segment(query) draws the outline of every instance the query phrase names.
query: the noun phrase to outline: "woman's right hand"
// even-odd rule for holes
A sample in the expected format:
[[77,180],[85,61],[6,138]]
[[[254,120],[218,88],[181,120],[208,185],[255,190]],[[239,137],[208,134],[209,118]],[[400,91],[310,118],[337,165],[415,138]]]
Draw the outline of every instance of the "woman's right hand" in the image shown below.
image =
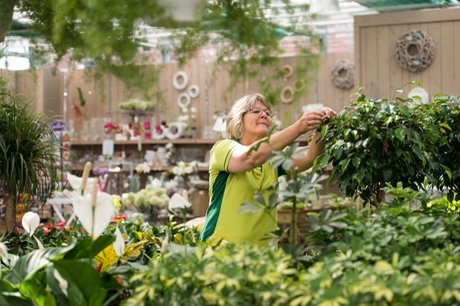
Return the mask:
[[301,118],[297,121],[298,129],[300,134],[303,134],[311,130],[315,130],[322,122],[324,114],[320,111],[311,111],[304,113]]

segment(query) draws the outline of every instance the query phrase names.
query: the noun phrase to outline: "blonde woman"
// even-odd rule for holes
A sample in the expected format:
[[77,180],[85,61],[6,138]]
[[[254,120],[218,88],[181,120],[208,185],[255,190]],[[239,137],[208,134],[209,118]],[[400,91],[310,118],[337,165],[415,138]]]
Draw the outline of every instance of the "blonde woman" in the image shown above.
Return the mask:
[[[269,143],[262,143],[258,149],[248,153],[261,140],[267,137],[269,130],[273,123],[273,110],[271,105],[264,101],[264,97],[258,93],[244,96],[235,103],[228,115],[226,130],[228,139],[218,141],[212,148],[209,168],[210,180],[209,194],[210,201],[200,239],[204,241],[212,236],[218,239],[222,238],[226,241],[234,243],[247,242],[260,245],[268,245],[269,239],[264,239],[269,232],[276,230],[276,210],[271,211],[272,217],[265,212],[238,214],[241,203],[252,202],[255,192],[265,190],[278,181],[278,177],[287,173],[280,167],[273,169],[267,161],[273,154],[273,150],[281,150],[292,143],[301,135],[318,127],[323,120],[337,115],[331,108],[324,108],[320,111],[311,111],[306,113],[292,125],[270,136]],[[309,144],[309,148],[300,159],[295,159],[293,167],[303,171],[311,167],[315,158],[322,152],[323,148],[321,141],[318,145],[314,139]]]

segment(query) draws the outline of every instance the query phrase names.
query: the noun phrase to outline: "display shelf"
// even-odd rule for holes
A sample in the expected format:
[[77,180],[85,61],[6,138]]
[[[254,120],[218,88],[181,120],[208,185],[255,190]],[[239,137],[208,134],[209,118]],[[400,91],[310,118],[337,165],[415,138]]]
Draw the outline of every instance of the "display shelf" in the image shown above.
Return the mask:
[[[159,172],[170,171],[172,170],[174,166],[164,166],[160,169],[151,169],[150,172],[151,173]],[[82,164],[78,165],[72,166],[71,170],[74,171],[82,171],[84,167],[84,164]],[[207,172],[209,169],[209,167],[198,167],[198,171],[201,172]],[[94,167],[99,167],[99,168],[103,167],[107,167],[108,169],[107,165],[102,165],[96,162],[94,165]],[[129,170],[123,169],[122,169],[118,172],[129,172]],[[118,162],[114,162],[115,164]]]
[[[140,143],[143,145],[167,144],[169,143],[181,145],[198,145],[202,144],[207,145],[212,145],[220,139],[196,139],[184,138],[180,138],[175,140],[165,139],[159,139],[141,140]],[[98,140],[94,141],[90,140],[88,141],[72,141],[70,142],[72,146],[95,146],[102,145],[103,140]],[[125,141],[114,141],[114,145],[138,145],[140,140],[127,140]]]

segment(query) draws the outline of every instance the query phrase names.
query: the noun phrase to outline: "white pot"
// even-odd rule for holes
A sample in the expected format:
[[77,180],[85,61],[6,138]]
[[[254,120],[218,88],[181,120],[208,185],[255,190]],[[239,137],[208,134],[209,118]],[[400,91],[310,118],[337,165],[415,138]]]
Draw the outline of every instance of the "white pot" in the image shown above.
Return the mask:
[[[205,0],[157,0],[158,4],[166,8],[166,12],[167,16],[171,16],[176,22],[178,27],[184,27],[189,26],[198,21],[202,18],[207,1]],[[146,21],[146,23],[152,26],[162,26],[156,17]]]

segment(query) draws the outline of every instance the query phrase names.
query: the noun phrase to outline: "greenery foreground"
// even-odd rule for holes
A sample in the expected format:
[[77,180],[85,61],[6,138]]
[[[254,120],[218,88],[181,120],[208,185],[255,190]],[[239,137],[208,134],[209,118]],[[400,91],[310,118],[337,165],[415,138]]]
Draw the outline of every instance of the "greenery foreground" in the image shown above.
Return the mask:
[[[460,300],[460,264],[458,202],[397,186],[384,189],[393,199],[384,203],[378,211],[368,208],[358,211],[355,206],[337,206],[337,210],[325,210],[318,214],[312,213],[306,216],[311,227],[302,231],[303,243],[298,245],[280,243],[278,246],[262,248],[244,244],[237,245],[214,241],[198,242],[198,229],[172,223],[155,227],[147,223],[118,220],[116,225],[111,225],[94,241],[81,226],[39,226],[31,236],[25,231],[2,241],[9,252],[3,252],[0,286],[0,304],[5,305],[458,305]],[[122,253],[115,244],[118,230],[123,238]],[[335,202],[344,202],[338,197]]]
[[[326,136],[326,151],[316,160],[319,171],[332,161],[334,168],[331,178],[353,198],[360,197],[371,205],[361,210],[347,198],[334,197],[329,203],[331,209],[305,215],[307,227],[300,230],[300,243],[295,242],[293,231],[297,204],[303,204],[317,194],[318,182],[324,178],[312,173],[298,173],[294,170],[283,194],[283,202],[290,201],[292,218],[290,228],[270,233],[271,247],[262,248],[245,244],[236,245],[214,240],[199,242],[199,228],[173,222],[157,226],[141,222],[111,221],[115,208],[109,195],[97,193],[97,178],[89,178],[90,164],[83,172],[82,178],[72,176],[69,182],[79,195],[73,198],[73,206],[80,223],[39,225],[39,216],[32,212],[25,213],[22,221],[23,229],[0,238],[0,305],[313,305],[460,305],[460,235],[457,150],[460,137],[456,122],[460,111],[457,97],[436,96],[429,104],[409,107],[412,100],[372,100],[360,95],[355,103],[341,112],[335,119],[321,127],[321,135]],[[256,194],[253,203],[242,203],[240,213],[252,213],[277,209],[282,204],[277,195],[278,185],[265,190],[270,195]],[[272,165],[291,169],[296,144],[271,157]],[[398,175],[396,161],[403,152],[408,172]],[[376,186],[376,191],[370,191],[365,186]],[[411,151],[406,148],[407,142],[411,142]],[[336,146],[341,141],[347,145]],[[436,192],[442,189],[446,195]]]

